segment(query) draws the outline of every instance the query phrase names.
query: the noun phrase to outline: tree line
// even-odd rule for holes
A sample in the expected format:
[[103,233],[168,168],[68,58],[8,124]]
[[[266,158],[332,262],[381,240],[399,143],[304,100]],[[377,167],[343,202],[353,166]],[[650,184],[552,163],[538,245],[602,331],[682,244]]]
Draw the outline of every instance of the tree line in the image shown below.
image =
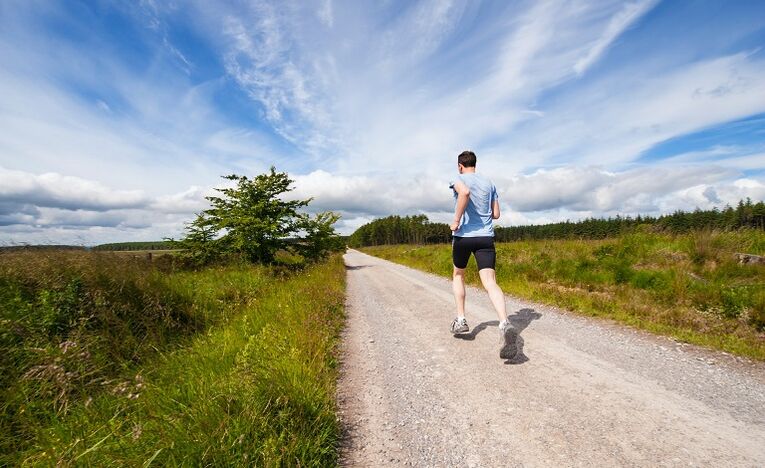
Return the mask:
[[451,238],[451,232],[447,224],[441,223],[431,223],[425,215],[415,215],[413,216],[393,216],[377,219],[358,228],[347,240],[348,245],[352,247],[408,243],[419,244],[444,243],[449,242]]
[[172,249],[171,243],[167,241],[135,241],[131,242],[110,243],[97,245],[91,248],[93,250],[116,251],[131,251],[154,250],[167,250]]
[[[620,216],[605,218],[591,218],[573,222],[569,221],[539,225],[527,225],[495,228],[495,240],[502,242],[519,240],[579,238],[586,239],[599,239],[617,236],[635,229],[637,226],[646,225],[657,232],[680,233],[705,229],[731,230],[745,228],[765,230],[765,201],[753,202],[748,198],[739,202],[735,208],[730,206],[720,209],[685,211],[679,210],[673,213],[659,216]],[[430,222],[424,214],[413,216],[390,216],[372,221],[358,228],[348,239],[348,245],[352,247],[410,243],[418,244],[445,243],[451,240],[451,232],[447,224]]]

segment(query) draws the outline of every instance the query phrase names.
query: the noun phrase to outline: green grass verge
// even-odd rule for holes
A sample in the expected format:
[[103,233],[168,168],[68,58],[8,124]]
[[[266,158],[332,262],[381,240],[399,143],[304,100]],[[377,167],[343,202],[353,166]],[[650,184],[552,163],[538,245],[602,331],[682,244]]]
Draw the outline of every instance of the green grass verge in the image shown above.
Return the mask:
[[[585,315],[609,318],[625,324],[692,343],[765,361],[765,265],[738,265],[734,252],[765,253],[765,232],[749,230],[734,232],[707,231],[675,236],[639,232],[608,240],[576,240],[522,241],[497,244],[497,280],[506,293],[568,309]],[[366,253],[426,271],[448,277],[452,274],[451,247],[447,245],[397,245],[361,248]],[[473,285],[481,284],[472,257],[466,279]]]
[[[326,466],[336,464],[339,430],[335,415],[334,396],[337,373],[335,350],[343,317],[345,269],[338,254],[326,262],[299,272],[284,274],[261,267],[243,266],[216,267],[194,272],[136,272],[142,297],[160,292],[173,301],[160,298],[150,304],[174,304],[174,314],[194,318],[195,325],[177,338],[160,340],[144,335],[151,349],[133,346],[137,359],[121,358],[115,365],[109,361],[117,356],[96,343],[79,342],[61,346],[58,334],[51,337],[50,353],[57,354],[48,365],[62,367],[61,379],[69,379],[65,405],[61,400],[55,375],[18,373],[3,394],[3,441],[0,465],[165,466]],[[76,367],[78,353],[96,354],[96,364],[110,364],[110,370]],[[7,346],[14,345],[28,369],[41,365],[40,357],[20,351],[25,342],[6,342]],[[91,331],[77,335],[119,344],[120,337]],[[142,327],[126,324],[122,330],[126,339],[140,341]],[[99,273],[74,275],[89,284]],[[90,372],[94,383],[80,377],[79,372]],[[167,327],[162,336],[177,333],[177,328]],[[119,274],[131,276],[129,264]],[[79,360],[95,360],[83,355]]]

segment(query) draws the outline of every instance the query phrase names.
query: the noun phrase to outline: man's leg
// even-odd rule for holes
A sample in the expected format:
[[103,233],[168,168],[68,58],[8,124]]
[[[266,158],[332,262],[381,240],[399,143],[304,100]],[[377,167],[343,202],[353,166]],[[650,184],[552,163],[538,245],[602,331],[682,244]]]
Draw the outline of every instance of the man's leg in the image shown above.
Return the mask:
[[457,268],[456,265],[453,269],[453,289],[457,310],[457,317],[464,317],[465,313],[465,268]]
[[453,289],[457,311],[457,318],[464,318],[465,310],[465,272],[471,253],[469,239],[465,239],[460,237],[453,237],[452,246],[453,274]]
[[513,326],[511,326],[507,318],[505,306],[505,301],[503,293],[496,283],[496,277],[495,270],[491,268],[485,268],[478,271],[483,285],[487,291],[499,319],[500,343],[499,357],[503,359],[512,359],[517,355],[518,349],[518,333]]
[[483,286],[486,290],[494,307],[500,322],[501,323],[507,319],[505,299],[503,292],[497,284],[495,270],[491,268],[484,268],[478,271]]

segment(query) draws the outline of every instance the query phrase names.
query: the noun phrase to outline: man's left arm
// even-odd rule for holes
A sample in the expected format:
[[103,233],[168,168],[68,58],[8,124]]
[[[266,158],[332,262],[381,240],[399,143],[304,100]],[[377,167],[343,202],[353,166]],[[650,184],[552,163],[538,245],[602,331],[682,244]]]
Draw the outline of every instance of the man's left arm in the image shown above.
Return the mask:
[[496,220],[497,219],[499,219],[500,215],[500,207],[499,205],[497,192],[495,186],[492,186],[492,218]]

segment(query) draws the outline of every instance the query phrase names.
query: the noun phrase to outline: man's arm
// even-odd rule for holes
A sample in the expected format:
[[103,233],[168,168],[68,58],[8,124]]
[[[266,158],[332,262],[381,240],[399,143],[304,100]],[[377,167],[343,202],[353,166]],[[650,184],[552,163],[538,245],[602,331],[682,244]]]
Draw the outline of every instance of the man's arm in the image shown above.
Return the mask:
[[500,207],[498,202],[499,201],[495,199],[492,204],[492,218],[495,219],[499,219],[500,215]]
[[451,231],[456,231],[459,227],[463,215],[468,204],[470,192],[468,187],[462,182],[458,180],[453,187],[458,194],[454,219],[450,226]]

